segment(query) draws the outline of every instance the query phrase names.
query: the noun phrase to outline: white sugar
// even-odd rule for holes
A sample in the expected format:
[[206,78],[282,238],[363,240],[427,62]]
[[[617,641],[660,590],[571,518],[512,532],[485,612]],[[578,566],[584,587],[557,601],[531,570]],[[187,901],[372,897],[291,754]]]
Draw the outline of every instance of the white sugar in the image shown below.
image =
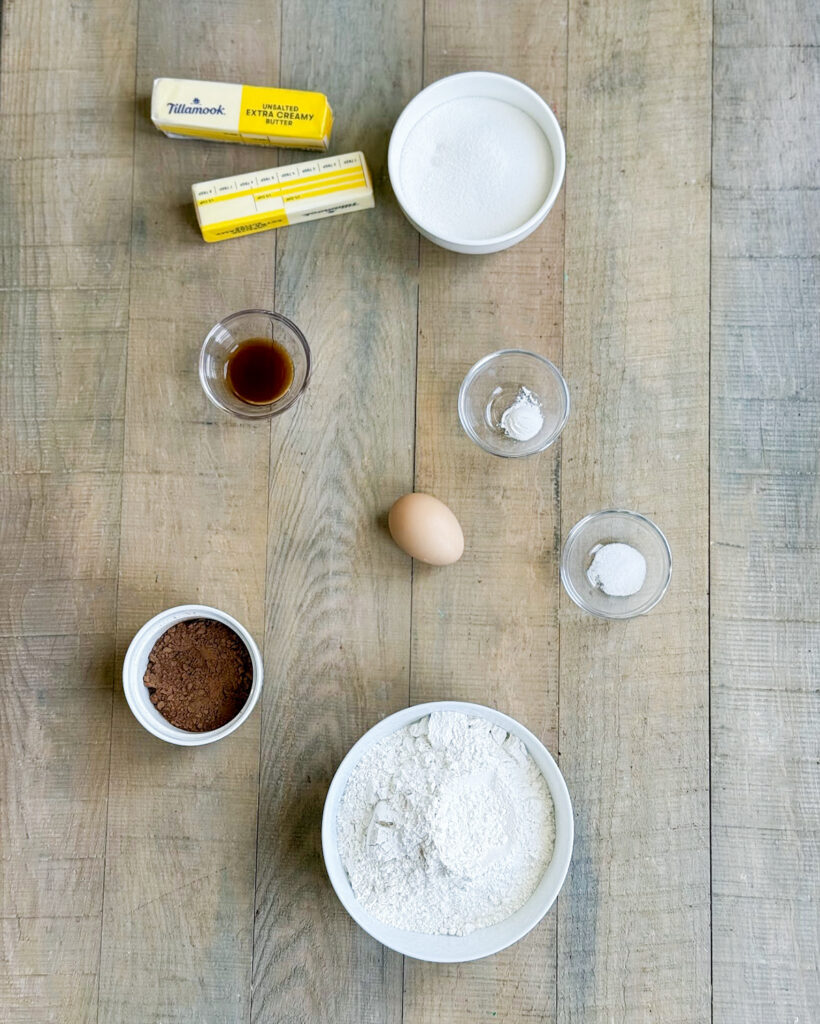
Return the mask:
[[435,235],[467,241],[476,241],[503,235],[520,227],[537,212],[549,192],[553,174],[552,152],[543,131],[530,116],[507,102],[481,97],[451,99],[430,111],[413,127],[403,146],[400,165],[400,180],[406,206],[412,217]]

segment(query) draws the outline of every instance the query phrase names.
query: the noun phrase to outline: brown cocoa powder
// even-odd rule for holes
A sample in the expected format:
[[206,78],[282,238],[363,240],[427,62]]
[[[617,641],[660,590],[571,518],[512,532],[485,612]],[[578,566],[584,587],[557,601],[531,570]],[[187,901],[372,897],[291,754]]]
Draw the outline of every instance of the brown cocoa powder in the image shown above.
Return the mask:
[[239,636],[227,625],[212,619],[193,619],[174,624],[158,639],[150,652],[143,683],[149,689],[151,702],[165,719],[178,728],[194,732],[210,731],[226,724],[240,712],[250,693],[253,671],[249,652]]

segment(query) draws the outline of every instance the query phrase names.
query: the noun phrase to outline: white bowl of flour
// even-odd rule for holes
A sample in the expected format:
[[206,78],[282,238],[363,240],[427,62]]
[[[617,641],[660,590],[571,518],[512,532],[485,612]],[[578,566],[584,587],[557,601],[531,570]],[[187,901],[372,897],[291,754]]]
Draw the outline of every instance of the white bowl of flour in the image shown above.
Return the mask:
[[539,922],[554,902],[567,874],[573,843],[573,813],[567,787],[553,758],[537,738],[517,721],[493,709],[471,703],[448,701],[413,706],[393,714],[368,731],[351,749],[337,770],[326,798],[322,826],[323,852],[329,878],[344,907],[359,925],[384,945],[413,958],[436,962],[463,962],[491,955],[519,940]]
[[461,253],[490,253],[505,249],[524,239],[540,225],[555,202],[564,177],[565,148],[560,126],[546,102],[526,85],[507,76],[489,72],[466,72],[443,78],[424,89],[407,105],[394,126],[388,152],[388,168],[392,187],[403,212],[420,233],[438,245]]

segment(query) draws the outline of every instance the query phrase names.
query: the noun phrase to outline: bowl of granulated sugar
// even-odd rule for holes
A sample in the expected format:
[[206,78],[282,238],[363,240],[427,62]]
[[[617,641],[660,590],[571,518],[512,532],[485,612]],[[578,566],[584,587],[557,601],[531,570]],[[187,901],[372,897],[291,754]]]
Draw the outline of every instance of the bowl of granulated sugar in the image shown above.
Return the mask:
[[388,170],[393,189],[402,211],[420,233],[441,247],[462,253],[479,254],[503,250],[526,238],[543,222],[556,199],[565,175],[565,146],[559,123],[547,103],[528,86],[508,76],[489,72],[466,72],[443,78],[424,89],[404,109],[393,128],[388,153]]

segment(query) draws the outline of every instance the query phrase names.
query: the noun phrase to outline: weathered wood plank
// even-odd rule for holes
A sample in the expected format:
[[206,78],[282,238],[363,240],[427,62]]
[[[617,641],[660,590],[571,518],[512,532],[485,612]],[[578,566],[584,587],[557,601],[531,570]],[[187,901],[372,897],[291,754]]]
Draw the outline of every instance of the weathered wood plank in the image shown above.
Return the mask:
[[754,1024],[813,1020],[820,1005],[820,917],[817,904],[817,866],[820,862],[820,794],[818,790],[820,634],[817,594],[820,587],[818,448],[820,433],[820,370],[817,341],[820,316],[820,162],[820,131],[815,113],[820,103],[820,14],[814,4],[801,0],[775,10],[753,0],[739,6],[716,0],[712,236],[712,479],[711,528],[713,964],[714,1021]]
[[558,1016],[564,1022],[650,1021],[701,1023],[710,1017],[707,566],[708,544],[708,341],[711,10],[707,2],[571,4],[569,31],[567,212],[564,363],[575,403],[575,419],[565,434],[561,487],[563,535],[587,512],[606,507],[637,508],[653,517],[669,537],[674,559],[673,585],[661,604],[644,619],[609,623],[590,618],[563,596],[561,614],[561,762],[576,809],[576,851],[559,907]]
[[113,635],[121,488],[123,392],[128,298],[128,264],[136,4],[111,0],[78,7],[33,1],[4,7],[0,87],[0,336],[3,372],[0,385],[0,751],[0,1017],[5,1023],[28,1022],[96,1022],[114,651]]
[[[416,488],[437,492],[462,517],[469,547],[461,566],[437,572],[416,565],[411,630],[409,565],[378,526],[393,497],[412,486],[418,242],[391,200],[383,157],[392,120],[422,82],[422,5],[291,3],[199,1],[184,8],[142,0],[132,254],[131,202],[137,3],[123,0],[57,6],[32,0],[4,5],[0,78],[0,407],[0,748],[0,1017],[4,1022],[350,1020],[397,1024],[402,1015],[402,962],[357,931],[330,893],[318,853],[318,822],[327,781],[346,748],[368,725],[407,700],[454,696],[488,701],[522,718],[556,751],[560,621],[562,762],[578,811],[576,858],[558,910],[512,952],[463,968],[407,963],[404,1017],[423,1020],[703,1021],[708,1017],[705,473],[709,13],[705,4],[570,4],[569,100],[565,100],[566,14],[552,5],[426,2],[425,80],[481,66],[524,77],[569,121],[565,315],[561,206],[533,238],[506,255],[471,260],[421,245]],[[809,1021],[820,1002],[815,865],[820,859],[817,776],[818,394],[818,12],[808,0],[716,2],[712,217],[712,903],[715,1022]],[[379,209],[372,213],[206,248],[188,210],[190,181],[280,160],[276,151],[163,140],[146,121],[150,79],[163,72],[276,82],[281,45],[285,83],[328,89],[338,117],[333,150],[364,147],[377,175]],[[190,753],[160,746],[141,732],[116,691],[103,915],[112,677],[133,631],[158,608],[197,597],[227,608],[268,641],[265,709],[220,748]],[[210,322],[232,308],[273,301],[273,258],[279,246],[279,307],[306,328],[318,363],[304,403],[269,430],[230,423],[208,406],[196,381],[196,349]],[[558,542],[580,514],[614,502],[642,507],[668,531],[676,561],[672,591],[646,621],[607,626],[556,600]],[[574,411],[560,451],[515,465],[481,455],[460,432],[453,397],[472,360],[505,343],[535,348],[560,361],[563,322]],[[259,853],[255,862],[257,745],[264,721]],[[252,1002],[253,880],[259,872]],[[125,350],[129,327],[128,416],[124,422]],[[226,27],[230,44],[214,51],[215,25]],[[96,1006],[103,917],[102,1003]]]
[[[239,423],[220,413],[204,397],[197,378],[198,348],[211,323],[232,310],[272,304],[274,236],[265,234],[210,246],[201,241],[190,206],[190,183],[264,165],[277,159],[270,149],[167,139],[153,128],[147,116],[152,79],[161,75],[276,84],[278,44],[269,43],[279,19],[278,5],[264,0],[242,0],[231,5],[228,21],[224,6],[204,1],[181,8],[157,2],[140,3],[129,349],[126,403],[125,466],[117,633],[120,656],[140,624],[163,607],[194,600],[214,605],[234,614],[262,642],[270,426]],[[259,736],[258,712],[233,736],[207,748],[178,749],[151,738],[133,719],[118,690],[113,729],[100,1007],[100,1021],[246,1022],[250,1006]],[[215,45],[217,25],[223,25],[231,45]]]
[[[457,390],[465,373],[477,359],[499,348],[518,347],[542,353],[560,365],[562,349],[563,196],[531,238],[504,253],[480,257],[449,253],[421,240],[416,490],[433,493],[449,504],[464,525],[466,551],[458,565],[444,569],[414,565],[411,702],[454,697],[488,704],[519,718],[555,752],[557,744],[558,646],[559,446],[529,459],[499,459],[482,452],[461,430],[456,409]],[[427,3],[425,9],[425,84],[466,69],[495,70],[523,80],[546,99],[563,122],[566,78],[566,4],[517,2],[507,5]],[[406,1022],[545,1021],[555,1017],[555,916],[554,912],[527,938],[508,951],[472,964],[431,966],[407,959],[405,966],[405,1018]]]
[[376,184],[377,210],[295,227],[278,235],[276,307],[303,327],[316,359],[312,382],[297,407],[274,424],[271,462],[266,644],[269,671],[264,703],[259,833],[253,1020],[311,1024],[318,1020],[397,1024],[401,1016],[401,958],[373,941],[350,920],[330,889],[321,860],[319,830],[324,794],[340,758],[364,730],[407,702],[411,568],[384,530],[384,516],[393,499],[412,487],[416,314],[417,238],[397,209],[386,184],[386,145],[391,125],[420,82],[421,4],[385,5],[368,0],[341,5],[326,0],[284,4],[282,81],[290,86],[325,90],[335,111],[333,152],[364,150]]

